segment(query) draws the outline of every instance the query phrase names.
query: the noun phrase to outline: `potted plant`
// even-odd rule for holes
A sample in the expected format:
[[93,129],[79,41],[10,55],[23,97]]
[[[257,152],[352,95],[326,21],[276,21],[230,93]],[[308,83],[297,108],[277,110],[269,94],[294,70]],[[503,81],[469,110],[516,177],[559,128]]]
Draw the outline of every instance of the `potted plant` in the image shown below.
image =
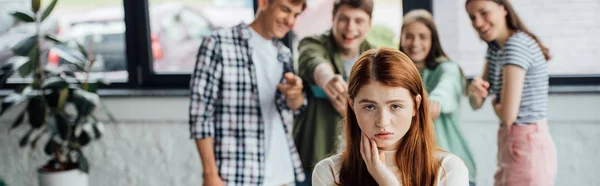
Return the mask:
[[[45,40],[49,40],[58,45],[66,45],[71,42],[62,41],[53,36],[40,33],[40,24],[50,15],[58,0],[52,0],[44,10],[40,11],[41,0],[31,0],[31,11],[17,12],[10,13],[15,18],[23,22],[36,24],[36,34],[16,44],[12,49],[13,53],[24,60],[12,60],[3,64],[0,70],[0,88],[4,86],[8,78],[14,75],[18,75],[25,79],[29,79],[30,83],[15,88],[13,92],[2,99],[0,117],[10,109],[22,109],[17,111],[18,115],[12,124],[11,129],[17,128],[27,121],[29,130],[19,139],[19,146],[35,149],[39,144],[43,145],[43,151],[50,156],[50,160],[38,169],[40,186],[88,186],[88,176],[89,168],[88,161],[82,152],[82,147],[87,145],[93,140],[102,137],[103,125],[94,114],[95,107],[102,106],[98,94],[88,91],[90,86],[96,87],[96,84],[107,84],[101,79],[90,80],[88,74],[90,69],[94,62],[91,51],[87,51],[81,44],[75,44],[78,53],[68,52],[62,52],[68,64],[55,67],[46,66],[40,58],[40,43]],[[76,75],[82,75],[86,78],[77,78]]]

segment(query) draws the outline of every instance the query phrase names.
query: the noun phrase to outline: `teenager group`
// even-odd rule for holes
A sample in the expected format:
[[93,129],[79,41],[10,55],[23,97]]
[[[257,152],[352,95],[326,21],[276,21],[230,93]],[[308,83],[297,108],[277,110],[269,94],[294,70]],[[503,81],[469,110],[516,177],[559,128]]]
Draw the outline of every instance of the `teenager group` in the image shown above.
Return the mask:
[[535,35],[528,30],[507,0],[467,0],[464,7],[478,36],[488,45],[482,74],[468,82],[460,67],[444,52],[433,16],[425,10],[413,10],[404,15],[398,48],[378,47],[369,43],[366,38],[372,23],[373,0],[334,0],[332,28],[319,35],[302,38],[298,46],[298,69],[294,69],[292,51],[279,41],[293,27],[297,17],[306,7],[306,0],[259,0],[255,21],[216,31],[204,39],[198,51],[197,60],[190,84],[191,96],[189,111],[191,136],[195,141],[203,167],[203,186],[233,185],[429,185],[464,186],[476,184],[476,168],[469,142],[462,134],[459,115],[462,98],[468,99],[473,109],[480,109],[488,97],[499,120],[497,163],[494,184],[500,186],[533,185],[553,185],[556,175],[556,151],[547,125],[548,73],[547,62],[550,58],[548,50]]

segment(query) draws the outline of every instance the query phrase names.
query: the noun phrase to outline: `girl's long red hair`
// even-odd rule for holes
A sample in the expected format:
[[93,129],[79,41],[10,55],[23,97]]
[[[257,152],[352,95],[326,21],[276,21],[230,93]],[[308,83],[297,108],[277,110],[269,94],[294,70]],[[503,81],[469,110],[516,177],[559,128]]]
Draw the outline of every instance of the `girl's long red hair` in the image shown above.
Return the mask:
[[[396,49],[383,47],[364,52],[352,67],[348,83],[349,87],[348,91],[349,99],[354,99],[361,87],[374,80],[388,86],[405,88],[410,92],[417,112],[412,121],[410,128],[401,140],[396,156],[396,163],[400,171],[402,185],[413,186],[430,186],[436,184],[438,170],[440,166],[440,161],[436,159],[435,154],[437,150],[434,133],[433,123],[428,114],[427,101],[427,96],[419,73],[413,62],[404,54]],[[341,155],[342,161],[338,185],[378,185],[368,171],[360,153],[361,130],[358,125],[355,113],[348,103],[345,124],[345,148]],[[417,94],[422,96],[421,104],[417,105],[416,98]]]

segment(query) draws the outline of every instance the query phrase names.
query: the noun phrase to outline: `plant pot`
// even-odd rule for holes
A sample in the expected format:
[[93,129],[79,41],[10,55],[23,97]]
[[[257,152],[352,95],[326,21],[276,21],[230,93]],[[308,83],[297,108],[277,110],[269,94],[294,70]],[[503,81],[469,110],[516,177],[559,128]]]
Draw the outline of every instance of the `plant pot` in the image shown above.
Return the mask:
[[71,169],[71,170],[55,172],[51,172],[39,170],[39,186],[89,186],[88,179],[88,175],[79,169]]

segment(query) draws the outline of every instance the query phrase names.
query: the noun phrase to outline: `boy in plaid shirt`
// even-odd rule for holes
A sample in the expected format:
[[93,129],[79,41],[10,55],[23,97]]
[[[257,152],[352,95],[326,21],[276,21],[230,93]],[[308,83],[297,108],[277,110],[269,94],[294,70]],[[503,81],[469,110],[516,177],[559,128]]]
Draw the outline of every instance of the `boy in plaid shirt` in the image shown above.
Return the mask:
[[293,26],[297,17],[306,7],[306,0],[259,0],[258,14],[253,22],[248,25],[242,23],[234,27],[217,31],[204,38],[198,52],[196,66],[190,84],[191,88],[190,115],[189,121],[191,136],[196,142],[204,170],[203,174],[204,186],[229,185],[285,185],[305,180],[301,164],[291,133],[294,115],[299,113],[307,104],[301,78],[294,74],[291,51],[279,41]]

